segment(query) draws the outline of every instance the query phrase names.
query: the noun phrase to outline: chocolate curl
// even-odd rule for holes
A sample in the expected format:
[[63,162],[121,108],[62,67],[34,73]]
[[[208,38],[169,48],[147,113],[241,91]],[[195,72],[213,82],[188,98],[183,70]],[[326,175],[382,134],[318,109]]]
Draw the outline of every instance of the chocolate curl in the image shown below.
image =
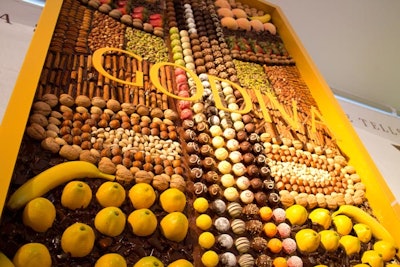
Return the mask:
[[174,74],[172,72],[172,68],[168,66],[166,68],[167,85],[167,90],[172,93],[174,92],[173,81]]
[[47,55],[45,63],[45,68],[50,69],[52,67],[53,59],[54,58],[53,54],[49,51],[49,53]]
[[138,104],[141,105],[145,105],[145,95],[144,90],[143,88],[139,88],[139,100]]
[[89,84],[89,92],[88,94],[89,98],[93,98],[94,97],[95,89],[95,83],[94,81],[90,81]]
[[119,61],[118,65],[120,70],[125,71],[126,71],[125,63],[125,59],[126,59],[124,55],[120,55],[119,57]]
[[88,55],[86,65],[86,71],[89,72],[92,70],[92,55]]
[[61,52],[57,52],[54,59],[53,68],[59,68],[61,58],[60,53]]
[[107,101],[108,100],[110,99],[110,89],[108,84],[105,84],[103,87],[103,96],[102,94],[103,99]]
[[75,90],[74,89],[74,84],[72,83],[70,83],[69,86],[67,94],[68,94],[74,97],[74,94],[73,94]]
[[47,80],[49,75],[49,69],[43,69],[40,77],[40,84],[44,84],[43,85],[47,84]]
[[132,73],[132,61],[131,63],[132,59],[129,57],[127,57],[126,60],[126,65],[124,65],[124,69],[126,66],[126,71],[127,75],[131,75]]
[[79,55],[79,68],[84,68],[85,66],[85,56],[83,55]]
[[150,107],[153,108],[157,107],[157,99],[156,95],[158,95],[154,92],[151,92],[150,97]]
[[84,80],[82,86],[82,94],[88,96],[88,84],[87,80]]
[[78,73],[77,88],[77,95],[81,95],[82,93],[81,86],[83,79],[83,67],[79,67],[78,69]]
[[50,75],[48,83],[53,84],[55,84],[56,77],[57,71],[56,69],[52,69],[50,72]]
[[60,86],[61,85],[62,75],[63,71],[62,70],[58,70],[56,74],[55,83],[56,86]]
[[135,87],[131,90],[133,90],[133,100],[132,102],[134,106],[137,106],[139,102],[139,89],[136,87]]
[[61,85],[63,88],[66,87],[69,82],[69,79],[70,75],[69,71],[63,71],[62,73],[62,77],[63,76],[61,81]]
[[106,55],[105,58],[104,68],[106,71],[111,70],[112,66],[111,56],[110,55]]
[[[124,96],[123,98],[123,102],[126,103],[130,103],[131,99],[131,95],[133,91],[130,86],[126,85],[125,84],[123,91]],[[126,82],[131,82],[131,78],[128,76],[127,75]]]

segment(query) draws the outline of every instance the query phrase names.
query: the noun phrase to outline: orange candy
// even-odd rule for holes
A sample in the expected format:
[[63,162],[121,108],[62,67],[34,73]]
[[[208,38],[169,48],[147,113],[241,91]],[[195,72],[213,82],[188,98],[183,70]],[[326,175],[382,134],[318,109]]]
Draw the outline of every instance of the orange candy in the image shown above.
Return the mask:
[[269,240],[267,246],[270,251],[274,253],[279,253],[282,249],[282,243],[280,239],[276,238],[273,238]]
[[273,262],[273,266],[276,267],[286,267],[288,266],[287,263],[286,259],[283,257],[278,257],[274,259]]
[[262,220],[266,222],[267,221],[269,221],[272,217],[273,212],[271,208],[267,206],[264,206],[259,209],[259,213]]
[[274,223],[270,222],[268,222],[264,224],[263,228],[264,232],[266,235],[266,236],[271,238],[275,236],[276,235],[278,230],[277,231],[277,227]]

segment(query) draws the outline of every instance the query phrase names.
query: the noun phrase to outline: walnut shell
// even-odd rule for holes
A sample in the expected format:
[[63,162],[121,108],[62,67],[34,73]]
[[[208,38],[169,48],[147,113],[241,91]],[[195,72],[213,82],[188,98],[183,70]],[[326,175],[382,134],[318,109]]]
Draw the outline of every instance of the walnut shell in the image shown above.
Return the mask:
[[48,116],[51,112],[52,111],[51,106],[47,103],[43,101],[36,101],[32,106],[33,113],[38,113],[44,115],[44,116]]
[[59,101],[61,104],[66,106],[69,107],[73,106],[75,102],[72,96],[71,96],[67,94],[61,94],[59,98]]
[[53,94],[47,93],[42,96],[41,100],[45,102],[51,107],[55,107],[58,103],[58,98],[57,96]]
[[115,174],[116,180],[122,184],[130,184],[133,180],[134,182],[134,177],[132,173],[130,172],[128,168],[121,164],[118,164],[116,167],[116,172]]
[[63,145],[59,151],[59,155],[69,160],[76,160],[79,158],[80,150],[79,150],[75,147],[71,145]]
[[105,173],[110,174],[114,174],[116,171],[116,167],[114,163],[112,163],[111,159],[107,157],[102,157],[98,165],[99,170]]
[[49,151],[53,153],[58,153],[60,149],[60,145],[56,142],[55,138],[49,137],[48,137],[43,140],[42,139],[41,146],[42,148]]
[[167,175],[165,174],[155,175],[152,181],[152,186],[159,191],[163,191],[165,190],[169,187],[169,183],[170,177]]
[[36,123],[32,123],[31,125],[26,128],[26,133],[32,138],[38,140],[42,140],[46,138],[46,131],[40,124]]
[[154,175],[150,172],[142,170],[140,170],[136,172],[134,176],[136,184],[137,183],[146,183],[150,184],[152,182]]

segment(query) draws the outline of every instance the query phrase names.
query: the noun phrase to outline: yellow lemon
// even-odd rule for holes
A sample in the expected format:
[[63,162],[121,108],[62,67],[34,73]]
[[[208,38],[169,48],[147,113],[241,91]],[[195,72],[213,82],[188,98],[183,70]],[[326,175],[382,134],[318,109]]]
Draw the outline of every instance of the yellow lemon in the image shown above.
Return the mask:
[[396,253],[396,249],[393,245],[393,244],[384,240],[380,240],[376,242],[375,242],[373,246],[373,250],[374,250],[381,254],[383,260],[385,261],[389,261],[393,259],[395,257]]
[[84,182],[80,181],[70,181],[64,188],[61,197],[61,204],[65,207],[70,209],[73,210],[81,208],[85,208],[89,205],[92,198],[92,191],[88,184]]
[[180,212],[173,212],[168,214],[164,217],[162,219],[160,222],[161,231],[164,236],[171,241],[180,242],[184,240],[187,234],[188,228],[188,220],[186,216],[182,213]]
[[23,211],[22,219],[24,224],[25,225],[31,228],[37,232],[46,232],[50,228],[51,228],[54,222],[56,215],[56,211],[55,207],[53,203],[47,199],[42,197],[38,197],[28,202]]
[[312,210],[309,215],[309,219],[314,223],[319,225],[323,227],[325,230],[329,228],[331,224],[331,220],[332,222],[330,211],[327,209],[321,208],[317,208],[313,210]]
[[157,219],[153,212],[152,211],[148,209],[142,208],[143,209],[138,209],[132,212],[128,217],[128,221],[132,229],[132,231],[135,235],[140,236],[148,236],[152,234],[153,234],[157,227]]
[[52,264],[51,256],[46,246],[40,243],[27,243],[19,248],[15,254],[13,258],[13,264],[17,267],[50,267]]
[[115,253],[107,253],[109,254],[105,254],[98,259],[95,264],[95,267],[127,267],[127,265],[126,261],[122,255]]
[[184,193],[178,189],[176,188],[168,188],[167,190],[163,191],[160,195],[159,200],[162,208],[167,212],[175,212],[177,211],[182,212],[184,209],[186,205],[186,197]]
[[212,225],[212,220],[210,216],[206,214],[200,214],[196,219],[196,226],[200,228],[202,230],[208,230]]
[[0,266],[5,267],[14,267],[14,265],[12,261],[4,254],[1,251],[0,253]]
[[156,194],[153,188],[150,184],[144,183],[138,183],[131,187],[129,191],[129,197],[133,206],[135,209],[150,208],[154,203],[156,198]]
[[126,221],[126,215],[117,207],[106,207],[99,211],[96,215],[94,222],[95,228],[101,233],[108,236],[114,237],[120,235],[123,231],[125,227]]
[[190,262],[184,259],[179,259],[169,264],[167,267],[193,267],[194,265]]
[[308,217],[308,213],[305,207],[301,205],[297,204],[295,204],[286,209],[286,217],[292,225],[303,225],[306,221]]
[[361,246],[360,240],[356,237],[351,235],[345,235],[341,237],[339,241],[340,245],[342,246],[348,256],[349,255],[355,254],[360,252]]
[[316,251],[320,244],[321,236],[315,231],[311,229],[305,228],[307,229],[302,229],[296,233],[295,238],[297,245],[298,249],[302,252],[305,252],[310,253]]
[[205,252],[204,253],[201,258],[201,260],[205,267],[213,267],[217,266],[219,262],[219,258],[218,254],[215,251],[209,250]]
[[340,244],[339,243],[340,237],[338,233],[336,231],[332,230],[323,230],[319,232],[319,233],[321,237],[321,244],[323,248],[327,251],[334,251],[338,248]]
[[88,255],[92,250],[94,245],[95,239],[95,234],[93,230],[89,225],[82,223],[77,222],[69,226],[63,233],[61,239],[61,246],[64,252],[70,253],[72,257],[83,257]]
[[210,232],[204,232],[200,234],[198,238],[198,243],[202,248],[206,249],[210,249],[215,243],[215,236]]
[[117,182],[107,181],[106,181],[99,187],[96,193],[96,198],[100,205],[104,207],[114,206],[115,207],[120,207],[125,200],[126,196],[126,194],[125,190],[121,184]]
[[353,228],[356,235],[360,240],[360,241],[364,243],[368,243],[371,240],[372,236],[372,232],[369,226],[365,224],[361,223],[358,223],[354,224]]
[[143,257],[137,262],[132,266],[134,267],[164,267],[164,264],[157,258],[153,256],[146,256],[144,257]]
[[348,235],[351,231],[353,227],[353,224],[351,220],[348,216],[342,214],[334,217],[333,217],[332,221],[334,226],[335,226],[337,232],[341,235]]
[[209,204],[207,199],[203,197],[197,197],[193,203],[193,207],[197,212],[202,213],[206,212],[209,207]]
[[372,267],[382,267],[384,266],[384,262],[381,255],[376,251],[374,250],[369,250],[364,252],[361,258],[361,262],[367,264]]

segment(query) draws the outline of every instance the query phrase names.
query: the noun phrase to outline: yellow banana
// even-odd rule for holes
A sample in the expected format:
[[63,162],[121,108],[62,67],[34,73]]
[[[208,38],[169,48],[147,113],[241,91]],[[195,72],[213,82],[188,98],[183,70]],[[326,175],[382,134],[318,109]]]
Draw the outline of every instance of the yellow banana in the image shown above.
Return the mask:
[[30,179],[15,191],[11,196],[7,203],[7,207],[12,210],[16,210],[21,208],[32,199],[43,195],[55,187],[71,180],[79,178],[101,178],[113,181],[116,176],[103,173],[93,164],[85,161],[68,161],[52,167],[44,171]]
[[262,16],[252,16],[248,18],[251,20],[258,20],[262,22],[262,23],[266,23],[270,21],[271,19],[270,13],[269,15],[268,13]]
[[368,225],[370,228],[374,237],[379,240],[384,240],[391,243],[395,247],[397,248],[397,244],[392,236],[382,224],[381,224],[374,218],[366,212],[359,208],[355,206],[349,205],[341,205],[339,209],[332,214],[332,218],[338,215],[343,214],[351,218],[358,223],[362,223]]

